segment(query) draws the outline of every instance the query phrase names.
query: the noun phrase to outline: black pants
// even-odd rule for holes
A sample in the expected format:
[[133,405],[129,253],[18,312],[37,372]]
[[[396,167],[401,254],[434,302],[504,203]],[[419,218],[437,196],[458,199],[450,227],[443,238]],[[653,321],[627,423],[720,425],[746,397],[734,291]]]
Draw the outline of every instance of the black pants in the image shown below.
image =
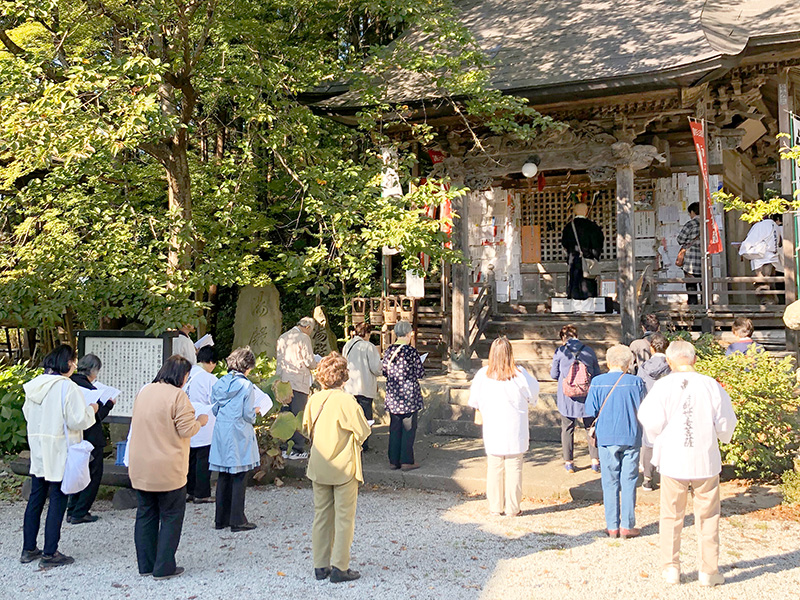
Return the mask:
[[414,464],[414,453],[413,448],[417,427],[418,411],[405,414],[396,414],[390,413],[389,441],[388,454],[390,464],[394,465],[399,467],[404,464]]
[[[572,462],[574,457],[574,434],[577,418],[571,418],[561,415],[561,432],[562,454],[565,462]],[[587,442],[588,440],[588,429],[594,421],[594,417],[583,417],[581,420],[587,432]],[[589,452],[591,459],[599,460],[597,447],[589,443]]]
[[69,496],[67,511],[68,518],[80,519],[88,515],[91,508],[97,496],[102,480],[104,470],[103,455],[103,446],[95,447],[91,454],[91,458],[89,464],[90,482],[86,488],[80,492]]
[[48,482],[43,478],[31,476],[31,490],[24,516],[23,531],[23,550],[34,550],[37,546],[37,540],[41,517],[45,503],[49,496],[49,505],[45,524],[43,553],[48,556],[53,554],[57,551],[60,538],[61,527],[67,507],[68,497],[61,492],[61,482]]
[[[293,390],[293,396],[290,405],[281,407],[281,412],[287,412],[289,411],[296,416],[299,412],[304,410],[306,406],[309,394]],[[294,443],[292,449],[295,452],[303,452],[305,445],[305,437],[298,431],[294,433],[291,439]],[[286,445],[281,445],[281,449],[286,449]]]
[[[373,399],[362,395],[356,395],[355,397],[359,405],[364,413],[365,417],[368,421],[373,419]],[[362,447],[364,451],[368,450],[368,438],[363,442]]]
[[220,472],[217,480],[215,525],[219,527],[240,526],[248,522],[244,512],[246,482],[246,472],[232,474]]
[[151,573],[156,577],[172,575],[176,569],[175,554],[179,544],[181,535],[186,503],[185,486],[179,489],[165,492],[150,492],[137,490],[138,501],[134,537],[139,573]]
[[194,448],[190,448],[189,461],[189,469],[187,477],[187,495],[194,498],[209,498],[211,495],[211,478],[209,464],[210,445]]
[[584,299],[597,297],[598,291],[597,278],[588,279],[583,276],[583,271],[581,257],[577,254],[571,254],[569,258],[568,282],[567,297],[573,299],[585,300]]
[[[696,282],[692,283],[685,283],[685,284],[688,295],[687,300],[688,305],[697,305],[699,302],[699,296],[697,293],[700,289],[700,283]],[[695,275],[684,271],[685,277],[690,278],[694,278],[699,277],[699,275]]]

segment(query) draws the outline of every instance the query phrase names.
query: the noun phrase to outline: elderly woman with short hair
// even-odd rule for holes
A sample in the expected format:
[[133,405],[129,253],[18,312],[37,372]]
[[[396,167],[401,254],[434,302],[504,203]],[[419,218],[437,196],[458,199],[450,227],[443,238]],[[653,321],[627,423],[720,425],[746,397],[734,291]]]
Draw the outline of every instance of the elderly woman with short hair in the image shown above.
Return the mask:
[[408,321],[403,320],[396,323],[394,331],[398,341],[385,350],[381,368],[386,378],[386,390],[385,407],[390,416],[389,444],[388,455],[391,468],[407,471],[420,467],[415,463],[413,448],[417,426],[418,412],[424,407],[419,382],[425,373],[421,358],[417,350],[410,345],[413,337],[413,327]]
[[[84,440],[89,441],[94,447],[89,465],[90,481],[89,485],[82,491],[69,497],[67,512],[67,522],[73,524],[89,523],[97,521],[99,517],[90,513],[91,508],[99,490],[104,472],[103,452],[106,442],[102,422],[114,407],[114,399],[99,404],[94,424],[84,431]],[[77,370],[70,378],[79,388],[90,390],[97,390],[93,384],[97,379],[102,364],[98,356],[90,353],[82,357],[77,364]]]
[[228,371],[212,388],[212,411],[216,418],[209,457],[210,470],[218,472],[216,500],[215,528],[219,530],[230,526],[232,532],[248,531],[256,528],[256,524],[249,522],[244,511],[247,472],[260,466],[260,454],[253,425],[256,419],[254,384],[246,378],[256,364],[255,357],[249,346],[235,349],[226,360]]
[[606,352],[606,360],[609,372],[592,379],[585,407],[587,416],[595,418],[594,423],[601,467],[601,480],[607,532],[610,537],[630,538],[638,536],[641,531],[635,527],[635,508],[640,450],[642,439],[642,429],[637,419],[637,412],[646,392],[643,381],[638,377],[627,373],[634,360],[633,352],[625,345],[614,345]]
[[354,396],[343,391],[343,387],[349,376],[347,360],[336,352],[332,352],[320,362],[315,376],[323,389],[309,398],[303,421],[303,427],[312,444],[306,475],[312,482],[315,511],[312,535],[313,560],[316,580],[322,580],[330,576],[330,582],[337,583],[359,579],[360,573],[349,569],[351,544],[354,536],[355,516],[359,482],[363,482],[361,455],[361,445],[369,434],[370,428]]

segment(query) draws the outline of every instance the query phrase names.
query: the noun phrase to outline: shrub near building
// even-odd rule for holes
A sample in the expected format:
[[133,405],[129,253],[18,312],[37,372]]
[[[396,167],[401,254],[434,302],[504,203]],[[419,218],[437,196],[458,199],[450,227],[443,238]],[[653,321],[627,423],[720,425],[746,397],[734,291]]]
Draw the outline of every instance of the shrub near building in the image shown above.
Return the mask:
[[717,379],[729,393],[739,421],[730,444],[721,445],[723,461],[733,465],[738,476],[774,479],[793,467],[793,460],[800,446],[800,419],[798,415],[800,401],[795,393],[797,382],[794,361],[790,356],[779,360],[765,352],[756,352],[752,349],[746,354],[737,353],[727,357],[714,353],[707,353],[697,361],[697,371]]

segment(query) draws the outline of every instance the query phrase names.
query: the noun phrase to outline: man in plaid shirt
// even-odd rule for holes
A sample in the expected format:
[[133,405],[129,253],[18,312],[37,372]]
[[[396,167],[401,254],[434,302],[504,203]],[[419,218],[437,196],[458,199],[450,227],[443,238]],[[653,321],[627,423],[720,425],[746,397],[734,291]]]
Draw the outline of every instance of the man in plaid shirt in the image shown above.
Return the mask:
[[[677,240],[679,245],[686,250],[684,262],[682,268],[686,277],[702,277],[701,225],[699,217],[699,203],[696,202],[689,205],[688,212],[690,216],[690,220],[685,223],[678,235]],[[685,283],[688,294],[688,304],[698,304],[698,296],[696,292],[699,290],[699,283]]]

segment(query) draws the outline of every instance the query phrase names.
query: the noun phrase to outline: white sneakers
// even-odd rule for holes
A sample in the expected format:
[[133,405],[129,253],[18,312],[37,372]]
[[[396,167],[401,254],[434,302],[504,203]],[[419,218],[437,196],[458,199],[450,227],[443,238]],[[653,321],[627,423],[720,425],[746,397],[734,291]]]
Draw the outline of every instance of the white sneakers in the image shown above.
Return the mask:
[[673,566],[674,567],[669,567],[663,570],[662,574],[666,582],[671,585],[676,585],[680,583],[680,573],[679,569]]
[[699,582],[701,586],[707,587],[711,587],[725,583],[725,579],[723,575],[717,571],[717,572],[710,574],[701,572],[699,575]]
[[[725,583],[725,578],[721,573],[717,572],[710,574],[701,572],[699,575],[699,585],[706,587],[711,587]],[[680,584],[680,579],[681,575],[679,569],[673,566],[663,570],[662,575],[666,583],[672,585]]]

